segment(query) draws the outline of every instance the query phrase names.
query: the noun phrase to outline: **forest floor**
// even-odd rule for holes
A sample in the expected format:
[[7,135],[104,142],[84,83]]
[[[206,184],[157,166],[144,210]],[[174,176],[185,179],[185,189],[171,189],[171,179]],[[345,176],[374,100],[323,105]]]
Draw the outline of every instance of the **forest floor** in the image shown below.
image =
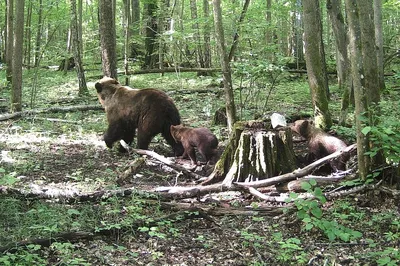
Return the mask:
[[[110,235],[96,235],[89,239],[73,241],[69,243],[58,242],[49,247],[36,250],[31,245],[26,252],[22,247],[13,254],[5,252],[0,257],[0,265],[217,265],[398,265],[400,258],[400,223],[398,202],[382,190],[375,190],[329,201],[321,206],[324,219],[314,220],[314,227],[306,229],[293,208],[285,212],[257,212],[257,206],[267,206],[277,210],[284,210],[287,203],[265,202],[248,194],[239,192],[227,192],[211,194],[204,197],[169,201],[170,205],[164,205],[162,200],[142,193],[121,197],[115,196],[92,202],[72,202],[61,199],[45,200],[32,197],[26,198],[17,194],[0,194],[0,248],[26,239],[48,238],[60,233],[77,231],[96,232],[106,229],[112,231]],[[66,194],[76,194],[130,187],[134,187],[138,191],[151,191],[155,188],[166,186],[194,186],[197,180],[190,180],[164,164],[148,157],[145,162],[132,176],[121,184],[118,179],[130,163],[140,156],[136,154],[123,154],[107,149],[100,136],[106,127],[103,110],[62,114],[45,114],[0,122],[0,176],[3,188],[10,187],[30,191],[62,191]],[[178,90],[170,93],[180,110],[185,124],[192,126],[209,126],[220,140],[220,150],[226,145],[227,133],[224,127],[211,125],[210,121],[213,113],[224,99],[221,95],[215,102],[216,93],[212,91],[196,94],[179,94]],[[292,99],[272,101],[266,113],[277,112],[289,114],[301,111],[305,113],[310,112],[310,104],[304,105],[308,95],[300,97],[294,107]],[[149,148],[173,160],[170,150],[161,137],[156,137]],[[333,221],[337,223],[335,239],[330,240],[322,221]],[[225,210],[225,213],[179,209],[183,206],[201,206],[208,210]],[[206,176],[211,170],[208,165],[198,169],[198,174]],[[92,97],[86,102],[93,104],[97,101],[92,91]],[[362,232],[362,237],[355,238],[355,231]]]

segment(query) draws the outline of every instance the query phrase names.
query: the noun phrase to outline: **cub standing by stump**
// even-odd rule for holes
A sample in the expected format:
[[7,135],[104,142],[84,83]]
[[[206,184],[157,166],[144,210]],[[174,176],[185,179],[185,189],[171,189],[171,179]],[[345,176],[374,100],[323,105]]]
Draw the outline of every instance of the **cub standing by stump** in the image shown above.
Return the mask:
[[215,163],[217,152],[218,140],[214,134],[207,128],[190,128],[179,125],[175,126],[171,124],[170,131],[172,136],[177,143],[182,143],[184,151],[182,158],[187,158],[188,155],[191,160],[192,164],[197,164],[196,156],[194,147],[197,147],[199,153],[203,156],[207,163]]
[[[99,100],[106,112],[108,123],[108,128],[104,135],[104,140],[108,148],[112,148],[114,142],[122,139],[129,145],[132,143],[137,129],[137,148],[142,149],[147,149],[153,137],[160,133],[172,147],[176,156],[183,154],[183,148],[181,143],[176,143],[170,133],[170,126],[180,124],[180,117],[179,112],[171,98],[165,93],[159,90],[153,89],[133,89],[127,86],[123,86],[116,80],[108,77],[104,77],[95,84]],[[120,151],[124,151],[124,147],[120,146]]]
[[[296,132],[303,137],[307,139],[310,153],[314,155],[316,159],[322,158],[337,151],[345,149],[347,146],[343,141],[336,137],[332,136],[325,132],[321,129],[315,127],[312,121],[302,120],[297,120],[291,127],[292,131]],[[346,162],[349,158],[349,155],[343,154],[338,158],[329,162],[334,171],[346,169]]]

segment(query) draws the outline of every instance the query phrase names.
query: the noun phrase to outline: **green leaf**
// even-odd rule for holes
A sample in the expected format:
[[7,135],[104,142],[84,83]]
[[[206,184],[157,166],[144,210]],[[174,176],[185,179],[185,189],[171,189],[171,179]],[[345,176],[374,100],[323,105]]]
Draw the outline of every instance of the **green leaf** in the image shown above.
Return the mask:
[[362,132],[362,134],[366,135],[370,132],[372,128],[369,126],[365,127],[364,127],[361,132]]

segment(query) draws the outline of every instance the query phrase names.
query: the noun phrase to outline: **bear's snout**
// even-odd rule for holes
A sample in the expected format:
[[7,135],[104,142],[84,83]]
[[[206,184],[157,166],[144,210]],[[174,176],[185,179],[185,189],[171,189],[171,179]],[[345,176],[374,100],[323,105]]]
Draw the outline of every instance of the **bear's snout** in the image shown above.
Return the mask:
[[102,91],[102,87],[101,83],[97,82],[95,83],[95,87],[98,93],[100,93]]

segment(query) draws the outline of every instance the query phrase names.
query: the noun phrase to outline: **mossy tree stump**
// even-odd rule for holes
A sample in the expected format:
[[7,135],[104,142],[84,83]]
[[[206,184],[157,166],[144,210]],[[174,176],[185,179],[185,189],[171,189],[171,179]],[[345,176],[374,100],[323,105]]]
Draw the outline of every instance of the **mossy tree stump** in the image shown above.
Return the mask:
[[283,127],[276,129],[271,129],[270,122],[258,121],[248,121],[244,122],[239,122],[235,123],[234,129],[231,134],[229,142],[220,159],[217,163],[213,172],[205,182],[206,184],[220,181],[224,178],[223,184],[229,185],[233,182],[241,182],[261,180],[281,174],[290,172],[296,169],[296,163],[292,140],[292,133],[290,127]]

